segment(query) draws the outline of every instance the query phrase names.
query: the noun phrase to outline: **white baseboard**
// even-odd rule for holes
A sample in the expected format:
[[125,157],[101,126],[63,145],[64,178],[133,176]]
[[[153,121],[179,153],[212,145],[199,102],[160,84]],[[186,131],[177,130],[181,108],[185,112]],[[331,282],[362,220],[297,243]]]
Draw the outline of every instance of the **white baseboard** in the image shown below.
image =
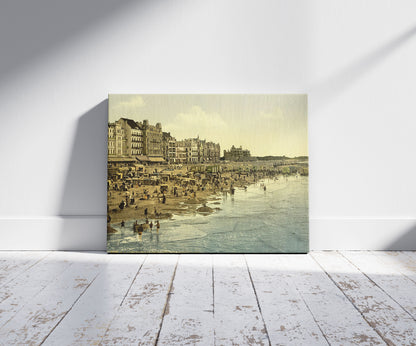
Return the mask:
[[319,219],[310,219],[310,250],[416,250],[416,219],[360,219],[323,218]]
[[106,250],[106,217],[102,216],[61,216],[59,217],[19,218],[0,218],[0,250],[86,250]]
[[[59,217],[20,218],[0,218],[0,250],[106,250],[106,216],[61,216]],[[362,219],[321,218],[310,220],[310,250],[416,250],[416,219]]]

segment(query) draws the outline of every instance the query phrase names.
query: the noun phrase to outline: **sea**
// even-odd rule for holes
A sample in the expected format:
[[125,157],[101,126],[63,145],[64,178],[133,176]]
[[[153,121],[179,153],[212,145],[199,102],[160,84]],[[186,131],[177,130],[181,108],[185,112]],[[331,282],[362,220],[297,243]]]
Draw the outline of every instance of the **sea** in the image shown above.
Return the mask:
[[[277,179],[266,179],[250,185],[246,189],[237,188],[234,195],[226,194],[218,195],[218,199],[207,203],[206,206],[219,209],[210,214],[174,215],[171,219],[159,220],[160,224],[159,233],[153,226],[153,231],[144,232],[141,236],[133,231],[134,220],[126,221],[125,227],[121,227],[119,223],[111,225],[118,233],[107,234],[107,251],[113,253],[307,253],[309,248],[308,183],[308,177],[298,176],[281,177]],[[138,222],[143,223],[143,219]]]

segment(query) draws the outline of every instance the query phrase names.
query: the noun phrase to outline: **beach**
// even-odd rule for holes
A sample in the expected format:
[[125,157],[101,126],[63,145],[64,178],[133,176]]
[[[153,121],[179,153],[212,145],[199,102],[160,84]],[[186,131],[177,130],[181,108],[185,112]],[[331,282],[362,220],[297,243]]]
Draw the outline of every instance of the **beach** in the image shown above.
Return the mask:
[[[274,162],[262,162],[258,163],[235,163],[216,166],[217,172],[205,172],[211,166],[191,165],[173,168],[167,166],[147,167],[140,172],[135,171],[132,166],[124,178],[117,181],[108,182],[108,205],[107,210],[110,223],[147,218],[152,219],[166,219],[174,215],[193,214],[197,213],[199,208],[203,208],[206,203],[220,199],[224,193],[232,194],[236,188],[246,188],[262,179],[269,178],[276,179],[280,176],[291,175],[291,170],[297,174],[300,168],[292,165],[278,165]],[[133,180],[133,176],[146,176],[145,178]],[[205,212],[214,212],[215,208],[210,211],[205,208]]]
[[[108,252],[143,253],[196,253],[200,252],[213,253],[227,252],[232,253],[276,253],[287,252],[302,253],[308,250],[308,177],[295,175],[289,176],[280,175],[272,178],[265,178],[251,184],[247,188],[237,187],[233,196],[229,193],[216,194],[214,199],[206,201],[206,206],[215,211],[211,213],[203,213],[195,212],[195,206],[190,207],[193,212],[173,214],[172,217],[160,220],[160,229],[148,229],[141,234],[134,232],[133,228],[135,220],[126,221],[123,228],[119,222],[111,225],[117,231],[108,235]],[[138,222],[144,222],[143,217],[139,217]],[[149,218],[150,222],[156,223],[154,219]]]

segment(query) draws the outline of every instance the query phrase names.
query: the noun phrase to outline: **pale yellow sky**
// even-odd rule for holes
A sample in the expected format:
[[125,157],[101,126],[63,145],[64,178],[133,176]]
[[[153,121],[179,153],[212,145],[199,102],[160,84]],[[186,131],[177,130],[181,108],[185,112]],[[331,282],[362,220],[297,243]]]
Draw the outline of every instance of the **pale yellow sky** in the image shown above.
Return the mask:
[[208,94],[202,95],[190,94],[184,95],[176,94],[170,95],[164,94],[156,95],[144,94],[140,95],[124,94],[110,94],[109,99],[109,121],[112,122],[122,117],[130,118],[136,121],[142,121],[147,118],[151,124],[161,122],[163,131],[168,132],[178,140],[198,136],[203,139],[220,143],[222,156],[223,149],[228,150],[232,145],[239,146],[250,150],[253,156],[280,155],[285,155],[290,157],[308,155],[307,122],[307,95],[264,95],[248,94],[216,95]]

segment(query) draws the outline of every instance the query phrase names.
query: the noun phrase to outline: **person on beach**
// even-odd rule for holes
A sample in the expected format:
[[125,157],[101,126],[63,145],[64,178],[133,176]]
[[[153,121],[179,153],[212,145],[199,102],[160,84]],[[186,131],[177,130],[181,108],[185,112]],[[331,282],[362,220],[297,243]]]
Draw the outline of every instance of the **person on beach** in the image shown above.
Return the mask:
[[138,227],[137,234],[137,239],[140,243],[142,241],[142,237],[143,229],[142,227]]
[[265,192],[266,190],[266,186],[265,185],[263,189],[264,189]]
[[150,229],[151,233],[152,231],[153,225],[152,220],[149,225]]
[[121,222],[121,227],[124,227],[125,226],[125,222],[123,219]]
[[156,223],[157,232],[159,232],[160,226],[160,224],[158,220]]
[[145,208],[144,210],[144,214],[147,219],[148,212],[148,208]]

